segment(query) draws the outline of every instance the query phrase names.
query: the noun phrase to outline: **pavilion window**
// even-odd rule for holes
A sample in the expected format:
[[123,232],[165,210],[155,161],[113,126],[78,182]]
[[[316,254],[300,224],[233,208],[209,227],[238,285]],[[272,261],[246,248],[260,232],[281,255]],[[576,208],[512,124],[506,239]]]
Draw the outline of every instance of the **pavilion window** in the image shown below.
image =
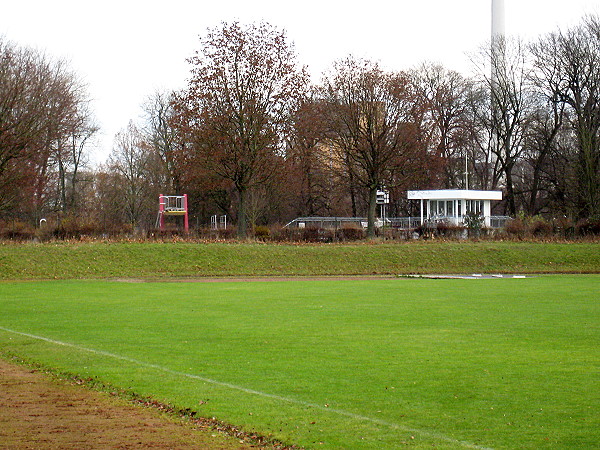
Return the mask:
[[483,210],[483,201],[481,200],[466,200],[466,212],[469,213],[481,214]]

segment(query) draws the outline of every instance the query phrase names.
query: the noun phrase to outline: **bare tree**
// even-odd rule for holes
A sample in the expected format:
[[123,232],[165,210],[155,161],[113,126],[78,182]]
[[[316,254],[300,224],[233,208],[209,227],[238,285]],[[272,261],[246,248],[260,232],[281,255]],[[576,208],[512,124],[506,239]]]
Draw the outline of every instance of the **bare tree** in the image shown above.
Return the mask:
[[[513,215],[517,212],[514,176],[514,170],[521,157],[524,147],[524,140],[533,107],[531,79],[531,67],[527,59],[528,55],[526,47],[521,41],[508,39],[501,37],[493,40],[490,48],[485,48],[482,52],[478,66],[483,85],[490,94],[490,112],[487,124],[491,136],[490,149],[500,170],[506,192],[505,197],[508,213]],[[496,187],[499,180],[493,180],[492,188]]]
[[55,157],[58,168],[61,207],[64,212],[77,212],[80,194],[79,189],[81,169],[86,167],[88,155],[86,149],[100,128],[96,123],[84,90],[81,87],[81,91],[75,91],[78,107],[70,122],[65,125],[65,132],[55,153]]
[[175,114],[175,93],[156,92],[153,96],[148,99],[144,106],[146,122],[143,130],[146,140],[157,154],[162,162],[164,168],[163,172],[166,176],[165,187],[177,194],[182,194],[183,184],[181,172],[183,168],[180,160],[181,154],[179,146],[181,145],[182,139],[178,136],[176,127],[174,126]]
[[570,124],[575,134],[577,142],[577,175],[578,183],[577,192],[579,216],[584,217],[600,216],[600,19],[596,16],[590,16],[585,18],[582,24],[566,31],[558,31],[547,35],[531,46],[535,64],[537,85],[542,89],[546,96],[555,102],[565,104],[571,118]]
[[548,180],[548,160],[559,147],[557,139],[564,127],[565,115],[565,105],[545,95],[540,90],[534,94],[536,98],[536,105],[532,113],[530,124],[526,133],[522,157],[523,177],[521,190],[523,194],[523,204],[525,212],[529,215],[535,215],[543,212],[551,195],[553,181]]
[[[88,103],[83,86],[74,73],[70,71],[66,63],[49,59],[39,52],[17,46],[0,39],[0,205],[9,205],[10,201],[18,198],[21,208],[25,207],[39,216],[45,208],[65,209],[67,204],[66,173],[70,172],[72,189],[76,188],[77,174],[86,140],[97,130],[89,120]],[[19,185],[31,186],[30,190],[12,188]],[[83,145],[76,144],[82,137]]]
[[18,161],[33,155],[39,145],[40,140],[45,138],[48,97],[46,85],[47,71],[47,63],[38,53],[28,49],[20,48],[15,45],[0,38],[0,190],[1,194],[0,205],[5,207],[11,203],[20,193],[13,188],[19,184],[15,182],[28,175],[18,163]]
[[331,148],[328,144],[325,125],[323,118],[323,102],[318,100],[315,92],[301,101],[293,117],[292,129],[286,150],[286,160],[289,166],[290,174],[288,183],[294,187],[296,196],[295,206],[296,216],[304,216],[327,215],[331,214],[333,207],[333,195],[337,181],[337,174],[332,165]]
[[425,64],[411,74],[422,96],[422,101],[426,106],[427,119],[430,123],[431,133],[430,141],[437,156],[442,159],[444,174],[442,184],[444,188],[455,188],[463,184],[465,163],[470,144],[469,131],[472,126],[473,116],[469,107],[469,101],[473,86],[473,82],[457,72],[446,69],[439,65]]
[[148,145],[143,139],[143,135],[133,122],[130,122],[127,128],[116,135],[114,148],[109,158],[108,165],[109,171],[117,175],[119,182],[119,195],[115,196],[116,203],[112,207],[122,210],[129,223],[134,227],[149,226],[148,222],[157,209],[156,204],[159,192],[154,187],[152,183],[156,166],[156,154],[149,150]]
[[465,187],[486,190],[496,186],[501,176],[496,159],[492,151],[492,133],[490,129],[490,94],[484,83],[474,82],[467,94],[466,103],[466,113],[468,117],[466,123],[466,147],[467,161],[465,165]]

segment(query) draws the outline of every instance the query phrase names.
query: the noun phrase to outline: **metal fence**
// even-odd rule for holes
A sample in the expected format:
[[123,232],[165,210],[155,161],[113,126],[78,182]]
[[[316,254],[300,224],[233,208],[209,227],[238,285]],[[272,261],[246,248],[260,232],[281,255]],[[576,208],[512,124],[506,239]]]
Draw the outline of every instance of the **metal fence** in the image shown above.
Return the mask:
[[416,229],[421,225],[421,221],[420,217],[402,217],[398,218],[386,218],[386,227],[388,224],[393,228],[407,230]]
[[352,226],[359,227],[364,227],[364,225],[367,221],[367,218],[353,217],[300,217],[291,221],[285,225],[285,228],[331,228],[335,229],[339,228]]
[[490,216],[490,227],[494,229],[504,228],[509,221],[513,219],[512,218],[508,216]]
[[[299,217],[286,224],[284,228],[311,228],[334,229],[348,227],[367,228],[367,218],[361,217]],[[401,230],[413,230],[417,228],[421,225],[421,217],[396,217],[394,218],[386,218],[385,223],[381,219],[377,219],[375,225],[379,228],[383,226]],[[496,229],[505,227],[506,224],[511,218],[507,216],[490,216],[490,228]],[[451,218],[453,223],[456,218]]]
[[[287,228],[312,228],[335,229],[349,227],[366,228],[368,220],[366,217],[298,217],[284,226]],[[414,229],[420,226],[420,217],[403,217],[401,218],[385,218],[385,222],[380,219],[376,219],[375,226],[379,228],[385,225],[387,227],[406,230],[410,229]]]

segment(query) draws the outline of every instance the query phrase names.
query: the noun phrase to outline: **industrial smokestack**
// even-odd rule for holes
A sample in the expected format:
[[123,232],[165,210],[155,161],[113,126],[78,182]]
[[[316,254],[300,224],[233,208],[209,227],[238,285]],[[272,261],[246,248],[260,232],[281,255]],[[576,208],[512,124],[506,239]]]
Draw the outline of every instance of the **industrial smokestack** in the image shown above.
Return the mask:
[[[498,100],[501,96],[502,87],[502,82],[506,76],[506,72],[505,68],[506,64],[505,57],[506,48],[505,33],[505,9],[504,0],[492,0],[492,7],[491,14],[492,18],[491,29],[491,47],[490,51],[491,77],[490,81],[491,109],[491,115],[492,127],[498,132],[497,128],[500,122],[500,116]],[[495,132],[492,136],[491,144],[494,149],[500,146],[498,136]]]
[[491,32],[492,42],[496,41],[498,37],[499,38],[503,38],[505,34],[505,4],[504,0],[492,0],[492,23]]
[[506,38],[505,37],[505,0],[492,0],[491,5],[492,6],[491,11],[492,18],[491,23],[491,51],[490,53],[491,61],[490,61],[492,70],[491,77],[492,87],[493,89],[498,81],[500,75],[504,74],[505,66]]

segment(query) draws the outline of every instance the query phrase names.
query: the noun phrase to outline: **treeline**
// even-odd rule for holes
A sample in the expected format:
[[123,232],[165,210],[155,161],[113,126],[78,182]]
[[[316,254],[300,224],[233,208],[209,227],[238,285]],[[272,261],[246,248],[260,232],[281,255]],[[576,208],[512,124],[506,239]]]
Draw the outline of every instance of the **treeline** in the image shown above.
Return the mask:
[[88,140],[99,130],[93,121],[89,100],[82,83],[63,61],[53,61],[40,52],[20,47],[0,37],[0,212],[2,216],[37,222],[51,212],[76,210],[82,203],[79,183],[82,177],[81,170],[85,162]]
[[389,72],[373,61],[349,57],[336,61],[317,84],[312,83],[284,32],[268,24],[225,23],[206,32],[195,56],[189,59],[191,69],[187,88],[179,92],[155,93],[144,106],[145,120],[130,124],[117,135],[108,162],[94,169],[84,166],[87,145],[97,129],[89,112],[89,102],[77,78],[60,62],[53,62],[40,53],[0,40],[0,214],[5,228],[49,225],[59,234],[70,228],[86,229],[91,233],[145,232],[155,227],[159,194],[188,194],[192,227],[207,227],[212,216],[227,215],[241,238],[259,226],[285,223],[298,216],[367,216],[369,236],[375,234],[376,191],[384,187],[391,192],[387,216],[417,216],[419,206],[406,201],[407,189],[469,188],[503,190],[505,199],[496,206],[496,214],[543,218],[568,228],[600,220],[600,18],[591,15],[571,29],[555,31],[530,43],[500,38],[485,46],[473,59],[476,76],[468,76],[428,63],[410,71]]

